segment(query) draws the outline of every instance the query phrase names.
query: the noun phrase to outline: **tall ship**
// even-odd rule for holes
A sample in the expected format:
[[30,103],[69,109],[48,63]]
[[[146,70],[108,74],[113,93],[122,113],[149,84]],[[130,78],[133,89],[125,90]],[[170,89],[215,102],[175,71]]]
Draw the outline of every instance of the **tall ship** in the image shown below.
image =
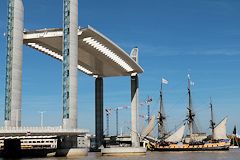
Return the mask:
[[[160,93],[160,110],[158,116],[158,137],[154,138],[149,136],[145,136],[146,144],[147,149],[154,151],[202,151],[225,150],[229,150],[230,142],[226,135],[226,130],[227,116],[221,122],[216,125],[213,118],[213,108],[211,100],[210,102],[211,118],[210,123],[210,127],[212,131],[212,135],[208,136],[204,133],[199,132],[196,122],[196,115],[193,109],[192,103],[191,90],[191,86],[193,83],[190,78],[190,75],[188,75],[188,100],[187,115],[185,120],[183,124],[173,133],[167,132],[166,127],[167,123],[166,122],[166,115],[164,111],[163,98],[163,84],[167,84],[165,79],[162,79]],[[189,131],[189,135],[184,136],[185,130],[188,126]]]

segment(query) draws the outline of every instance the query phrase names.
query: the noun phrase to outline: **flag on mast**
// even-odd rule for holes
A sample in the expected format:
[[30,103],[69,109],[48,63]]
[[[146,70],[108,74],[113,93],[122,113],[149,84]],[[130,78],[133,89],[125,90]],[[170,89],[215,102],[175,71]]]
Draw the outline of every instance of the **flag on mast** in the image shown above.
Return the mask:
[[162,83],[164,84],[168,84],[168,80],[167,80],[163,78],[162,79]]
[[188,78],[190,82],[190,85],[194,86],[195,84],[192,80],[191,82],[190,74],[188,74]]
[[190,85],[194,86],[196,84],[192,81],[190,81]]

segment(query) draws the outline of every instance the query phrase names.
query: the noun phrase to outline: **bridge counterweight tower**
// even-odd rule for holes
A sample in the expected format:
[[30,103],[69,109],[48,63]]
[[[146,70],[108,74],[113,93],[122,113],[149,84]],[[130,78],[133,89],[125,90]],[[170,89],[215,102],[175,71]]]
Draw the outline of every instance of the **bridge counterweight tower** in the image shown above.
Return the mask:
[[8,0],[8,12],[7,35],[7,46],[6,69],[6,75],[5,98],[5,114],[4,118],[5,122],[5,127],[17,127],[21,126],[21,112],[22,90],[22,57],[23,35],[24,12],[23,0]]
[[78,30],[78,0],[64,0],[63,9],[64,14],[63,23],[63,78],[63,128],[77,128],[77,91],[78,87],[77,82],[77,76],[78,54],[78,34],[77,36]]
[[[138,134],[137,126],[138,128],[138,95],[139,85],[138,74],[134,74],[132,75],[131,76],[131,127],[131,135],[132,147],[139,147],[140,145],[139,138],[137,132]],[[131,53],[131,57],[137,64],[138,62],[138,48],[133,48],[132,52]]]

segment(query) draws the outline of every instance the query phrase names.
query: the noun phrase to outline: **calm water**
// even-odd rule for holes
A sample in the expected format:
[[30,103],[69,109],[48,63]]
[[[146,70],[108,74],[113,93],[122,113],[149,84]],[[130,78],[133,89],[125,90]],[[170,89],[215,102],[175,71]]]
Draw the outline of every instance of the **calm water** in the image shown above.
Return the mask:
[[[147,152],[146,156],[136,156],[118,157],[114,157],[106,156],[102,157],[99,153],[89,153],[89,155],[85,157],[75,158],[70,158],[68,159],[75,160],[240,160],[240,150],[236,149],[238,150],[223,151],[207,152]],[[44,159],[45,160],[63,160],[67,158],[36,158],[36,160]],[[29,160],[27,159],[20,159],[23,160]]]

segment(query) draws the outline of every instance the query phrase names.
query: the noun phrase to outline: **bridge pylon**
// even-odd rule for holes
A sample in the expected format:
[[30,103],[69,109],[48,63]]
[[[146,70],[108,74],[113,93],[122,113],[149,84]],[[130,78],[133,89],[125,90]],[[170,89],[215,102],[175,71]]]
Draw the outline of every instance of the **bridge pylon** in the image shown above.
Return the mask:
[[23,42],[24,10],[23,1],[21,0],[8,0],[8,11],[7,34],[7,45],[6,68],[6,74],[5,97],[5,114],[4,119],[5,123],[5,127],[20,127],[21,125],[21,117],[22,95],[22,58]]

